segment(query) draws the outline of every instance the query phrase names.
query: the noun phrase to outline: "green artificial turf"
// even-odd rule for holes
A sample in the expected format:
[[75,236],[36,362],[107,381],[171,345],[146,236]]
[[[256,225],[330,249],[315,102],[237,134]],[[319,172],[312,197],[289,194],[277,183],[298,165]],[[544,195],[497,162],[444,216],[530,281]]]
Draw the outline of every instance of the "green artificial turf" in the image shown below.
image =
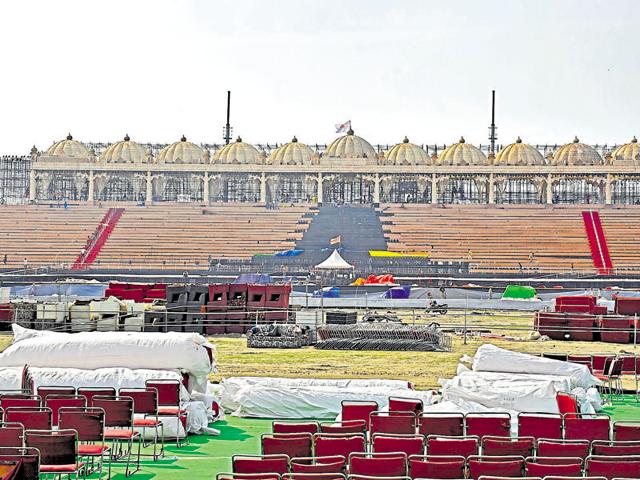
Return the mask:
[[[260,437],[262,433],[271,432],[271,419],[252,419],[233,417],[228,415],[225,421],[221,421],[211,425],[222,433],[218,436],[190,436],[190,445],[179,448],[167,444],[165,458],[155,462],[148,460],[143,461],[141,470],[132,478],[144,480],[148,479],[161,480],[189,480],[214,479],[217,473],[229,472],[231,468],[231,456],[237,454],[260,454]],[[636,403],[634,396],[629,395],[615,401],[613,405],[603,409],[615,420],[640,420],[640,403]],[[121,480],[125,479],[123,466],[116,466],[113,470],[115,480]]]

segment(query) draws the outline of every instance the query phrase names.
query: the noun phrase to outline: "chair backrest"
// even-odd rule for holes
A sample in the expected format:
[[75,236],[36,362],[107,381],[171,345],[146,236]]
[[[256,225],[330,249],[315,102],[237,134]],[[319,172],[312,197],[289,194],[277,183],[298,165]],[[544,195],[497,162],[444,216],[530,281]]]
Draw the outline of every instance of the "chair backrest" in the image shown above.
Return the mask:
[[288,472],[289,457],[286,455],[234,455],[232,458],[233,473],[259,474],[264,473],[276,473],[280,475]]
[[76,394],[84,396],[87,400],[87,406],[93,406],[93,397],[96,396],[108,397],[109,396],[116,396],[116,389],[111,387],[79,387]]
[[626,421],[618,421],[613,423],[613,428],[614,440],[619,441],[627,441],[640,440],[640,422]]
[[368,430],[369,428],[370,414],[378,409],[378,404],[374,401],[351,401],[343,400],[341,403],[341,421],[358,420],[364,420]]
[[13,448],[22,447],[24,443],[24,426],[20,423],[16,423],[0,422],[0,447],[11,447]]
[[416,414],[411,411],[393,411],[385,412],[375,411],[370,414],[369,428],[372,434],[378,433],[395,434],[416,434]]
[[518,414],[518,435],[524,437],[545,438],[558,439],[562,438],[562,416],[559,414],[537,413],[530,413],[522,412]]
[[52,412],[50,408],[46,407],[8,407],[4,413],[4,421],[11,423],[19,423],[23,425],[25,429],[44,430],[50,430],[52,426]]
[[616,357],[611,363],[611,364],[610,368],[608,372],[608,376],[611,378],[616,378],[620,377],[623,371],[624,361],[625,360],[621,357]]
[[346,480],[346,476],[342,473],[338,472],[326,473],[303,473],[295,472],[293,473],[287,473],[281,476],[281,479],[286,480]]
[[566,440],[544,439],[539,439],[536,446],[537,452],[537,456],[544,457],[578,457],[583,459],[588,456],[590,449],[590,442],[587,440]]
[[260,473],[256,474],[236,473],[218,473],[216,476],[216,480],[281,480],[281,475],[276,473]]
[[595,456],[612,456],[635,455],[640,455],[640,441],[604,441],[594,440],[591,445],[591,454]]
[[585,462],[585,474],[592,476],[603,476],[610,480],[616,478],[640,478],[640,456],[626,455],[622,456],[589,456]]
[[353,475],[360,475],[382,477],[388,477],[405,476],[407,472],[407,456],[403,453],[374,453],[354,452],[349,457],[349,473]]
[[483,475],[495,475],[507,477],[520,477],[523,475],[525,458],[521,456],[471,456],[467,459],[469,471],[469,478],[476,479]]
[[339,455],[348,458],[351,453],[365,451],[365,437],[361,434],[349,434],[345,435],[333,434],[326,434],[323,433],[314,435],[315,455],[321,457],[334,456]]
[[592,365],[594,371],[605,372],[605,368],[609,366],[611,361],[614,357],[609,354],[593,354],[592,357]]
[[478,454],[480,442],[478,436],[451,437],[435,435],[433,436],[428,436],[426,442],[426,449],[427,455],[432,455],[461,456],[466,457]]
[[[542,477],[553,476],[582,477],[582,458],[554,457],[549,460],[548,457],[528,457],[525,461],[525,472],[526,476]],[[564,460],[560,464],[560,458]]]
[[423,401],[420,399],[390,396],[388,401],[389,405],[388,406],[388,411],[412,411],[417,415],[423,411]]
[[21,394],[17,393],[15,394],[4,394],[0,395],[0,406],[4,411],[8,408],[15,407],[37,407],[42,406],[42,401],[41,397],[37,395]]
[[37,387],[37,393],[42,399],[46,399],[48,395],[76,395],[76,388],[72,386],[48,386],[44,385],[46,386],[41,386]]
[[285,434],[290,433],[307,433],[314,434],[319,432],[319,427],[318,422],[286,422],[274,421],[272,424],[272,433],[281,433]]
[[605,414],[566,414],[563,416],[564,422],[564,438],[569,440],[576,439],[585,439],[590,441],[597,440],[610,440],[610,417]]
[[33,448],[19,447],[0,447],[0,461],[19,462],[20,466],[17,476],[15,478],[18,480],[39,480],[39,474],[40,454],[38,450]]
[[158,393],[158,406],[180,406],[180,399],[181,383],[179,380],[169,379],[154,379],[145,381],[145,386],[155,388]]
[[367,430],[367,422],[363,420],[343,420],[345,421],[325,422],[320,423],[319,428],[321,433],[347,434],[354,433],[365,433]]
[[474,435],[481,438],[486,435],[493,436],[501,436],[506,437],[510,435],[510,427],[511,417],[509,413],[492,413],[479,412],[475,413],[469,413],[465,415],[466,435]]
[[134,403],[132,398],[119,396],[112,397],[94,396],[93,399],[93,407],[101,408],[105,413],[105,427],[133,428],[133,413]]
[[40,461],[41,465],[71,465],[76,464],[77,456],[76,432],[73,430],[31,430],[27,429],[25,433],[25,446],[32,448],[36,448],[40,453]]
[[60,429],[66,429],[75,430],[79,441],[95,442],[104,440],[105,418],[105,413],[103,409],[95,407],[61,407],[58,412],[58,425]]
[[458,436],[464,435],[464,416],[462,413],[432,412],[428,413],[424,412],[418,415],[418,433],[426,436],[431,435]]
[[533,455],[535,448],[535,439],[532,437],[502,437],[484,436],[481,441],[482,451],[482,456],[517,456],[528,457]]
[[325,473],[341,473],[345,472],[346,460],[345,456],[336,455],[332,456],[299,457],[292,458],[290,463],[292,473],[306,473],[310,474]]
[[559,392],[556,395],[556,400],[558,407],[560,415],[576,414],[579,412],[579,408],[577,400],[575,396],[567,393]]
[[313,441],[312,434],[308,433],[299,433],[283,434],[278,433],[274,434],[263,434],[261,438],[262,455],[269,455],[284,454],[291,458],[294,457],[308,457],[312,455],[312,451]]
[[465,478],[466,462],[466,458],[462,456],[444,455],[446,456],[430,455],[424,455],[420,456],[410,456],[408,460],[408,467],[410,478],[453,479],[458,479]]
[[404,453],[408,456],[415,455],[423,455],[425,447],[425,437],[422,435],[401,435],[375,434],[372,437],[372,451],[375,453],[385,453],[400,452]]
[[134,414],[149,415],[156,415],[158,412],[158,391],[153,387],[147,387],[143,388],[120,388],[117,395],[124,397],[129,397],[133,399]]
[[58,426],[58,413],[60,408],[67,407],[85,407],[87,402],[86,397],[78,395],[68,394],[70,395],[62,394],[50,394],[45,397],[44,404],[52,410],[52,426]]

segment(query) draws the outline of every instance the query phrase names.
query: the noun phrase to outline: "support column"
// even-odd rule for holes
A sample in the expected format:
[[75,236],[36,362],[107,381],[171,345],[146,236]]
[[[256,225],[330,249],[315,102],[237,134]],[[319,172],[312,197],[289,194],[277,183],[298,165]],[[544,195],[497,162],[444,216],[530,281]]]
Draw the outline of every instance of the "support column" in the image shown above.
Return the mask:
[[605,204],[610,205],[612,202],[612,178],[611,174],[607,174],[605,186]]
[[378,173],[376,173],[374,180],[374,204],[379,206],[380,202],[380,182],[381,180]]
[[490,172],[488,183],[488,202],[489,204],[493,204],[495,203],[494,192],[494,174]]
[[150,171],[147,171],[146,184],[146,188],[145,203],[150,204],[153,202],[153,191],[152,176]]
[[318,173],[318,178],[317,185],[318,183],[317,192],[317,200],[318,204],[322,204],[323,202],[323,177],[322,173]]
[[93,170],[90,170],[89,175],[89,177],[88,182],[89,180],[88,189],[88,202],[92,203],[93,205],[94,199],[94,174]]
[[208,206],[209,202],[209,195],[210,197],[209,188],[209,181],[210,181],[208,172],[204,172],[203,183],[204,181],[203,188],[203,200]]
[[30,172],[29,187],[29,201],[32,202],[36,200],[36,192],[37,188],[36,179],[36,174],[35,170],[32,169]]
[[263,171],[260,178],[260,202],[262,203],[266,203],[267,185],[266,175]]
[[431,203],[433,204],[437,204],[438,202],[438,192],[437,181],[437,177],[435,173],[432,174],[431,184],[432,182],[431,189]]
[[552,175],[548,173],[546,183],[546,203],[548,204],[552,204],[553,202],[553,198],[552,179]]

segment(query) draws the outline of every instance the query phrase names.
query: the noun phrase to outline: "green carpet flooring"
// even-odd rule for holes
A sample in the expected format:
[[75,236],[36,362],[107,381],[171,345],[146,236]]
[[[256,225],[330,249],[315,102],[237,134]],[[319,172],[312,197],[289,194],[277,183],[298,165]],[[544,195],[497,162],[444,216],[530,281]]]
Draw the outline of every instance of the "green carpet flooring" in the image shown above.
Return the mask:
[[[214,479],[217,473],[230,471],[231,456],[235,454],[258,454],[260,450],[260,434],[271,431],[271,420],[265,419],[250,419],[227,416],[226,420],[211,425],[222,432],[218,437],[190,436],[190,445],[179,448],[174,446],[166,446],[166,457],[156,462],[148,461],[142,461],[142,468],[133,478],[143,480],[151,479],[158,480],[191,480]],[[634,396],[626,396],[622,399],[615,401],[613,405],[604,409],[614,420],[640,420],[640,403],[636,403]],[[118,480],[125,479],[123,466],[115,466],[113,470],[113,479]]]

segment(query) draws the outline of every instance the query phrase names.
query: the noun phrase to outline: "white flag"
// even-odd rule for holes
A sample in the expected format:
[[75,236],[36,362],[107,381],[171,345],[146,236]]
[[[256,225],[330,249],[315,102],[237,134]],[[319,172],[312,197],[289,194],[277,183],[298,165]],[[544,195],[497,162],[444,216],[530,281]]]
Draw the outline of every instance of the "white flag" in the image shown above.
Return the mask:
[[351,121],[349,120],[346,122],[341,124],[337,124],[335,125],[336,131],[336,133],[341,133],[346,132],[351,129]]

